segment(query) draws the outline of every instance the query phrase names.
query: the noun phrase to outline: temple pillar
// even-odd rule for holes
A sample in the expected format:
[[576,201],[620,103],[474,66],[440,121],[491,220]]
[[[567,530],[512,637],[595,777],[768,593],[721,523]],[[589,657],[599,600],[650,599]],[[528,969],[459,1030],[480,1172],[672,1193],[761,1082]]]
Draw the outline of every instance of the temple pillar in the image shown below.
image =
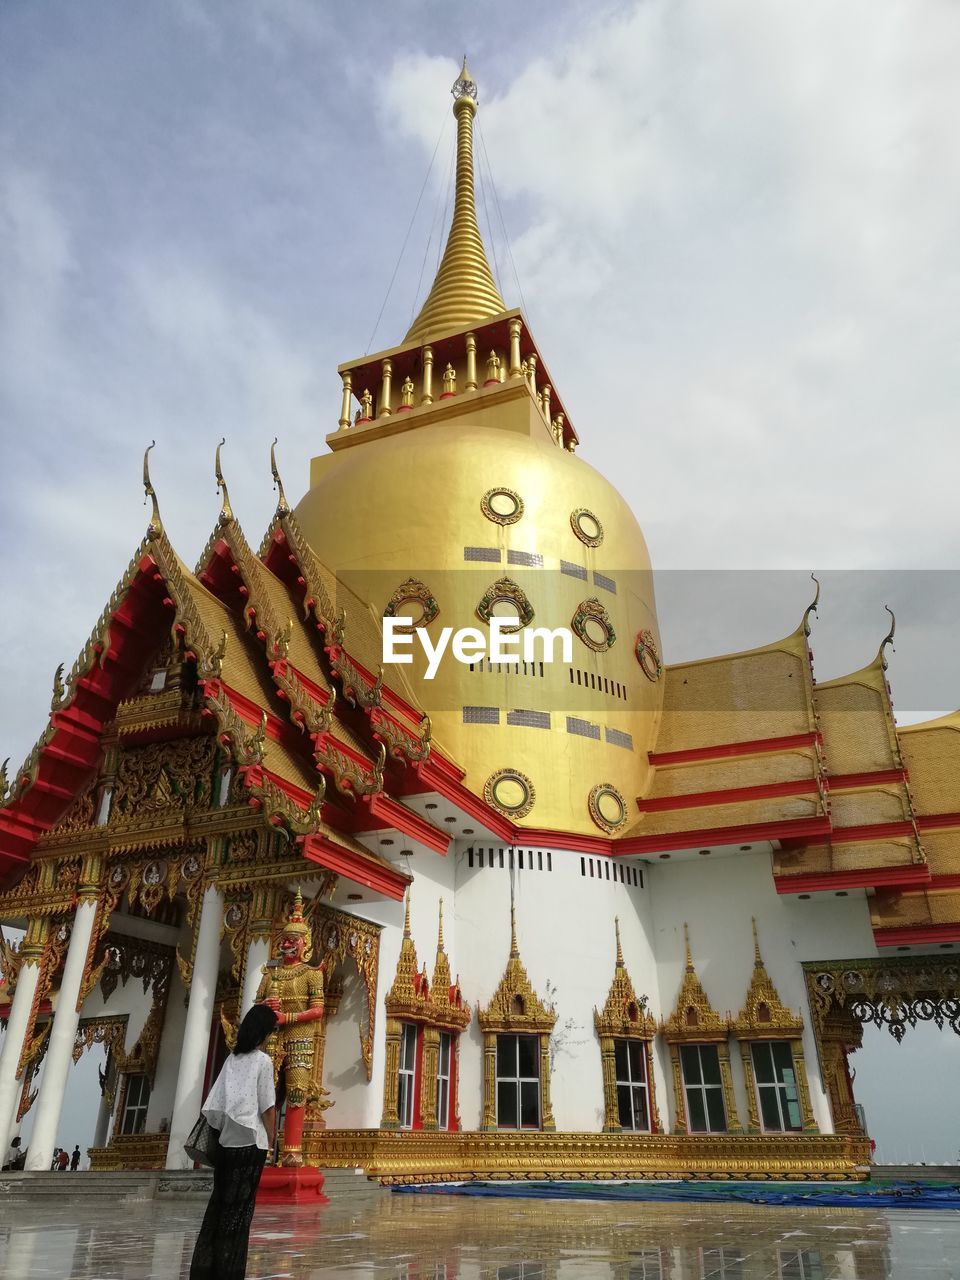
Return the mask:
[[392,379],[393,366],[391,358],[384,358],[382,362],[382,379],[381,392],[377,417],[383,417],[392,415],[391,399]]
[[477,390],[477,373],[476,354],[477,346],[475,334],[471,332],[466,335],[466,374],[465,391]]
[[34,998],[40,975],[40,964],[49,920],[31,921],[21,950],[22,959],[0,1057],[0,1151],[6,1156],[22,1083],[18,1078],[18,1067],[25,1042],[32,1033],[32,1012]]
[[423,374],[421,404],[428,405],[433,402],[433,365],[434,359],[432,346],[426,344],[423,349],[422,358]]
[[206,889],[203,896],[186,1018],[172,1115],[166,1167],[173,1169],[185,1169],[192,1165],[183,1151],[183,1143],[197,1119],[203,1100],[203,1087],[219,966],[221,921],[223,909],[223,898],[218,886],[211,884]]
[[522,322],[519,317],[514,317],[509,322],[509,360],[508,377],[513,378],[520,377],[522,372],[521,365],[521,350],[520,346]]
[[91,1145],[95,1148],[102,1148],[106,1146],[107,1142],[112,1111],[112,1102],[108,1093],[104,1093],[101,1097],[97,1117],[94,1135]]
[[263,968],[270,959],[271,944],[269,936],[256,936],[248,944],[239,1012],[240,1019],[242,1019],[255,1002],[258,989],[263,976]]
[[27,1171],[43,1171],[50,1167],[58,1131],[66,1086],[76,1039],[79,1016],[78,1006],[98,907],[96,892],[85,882],[91,873],[85,870],[81,877],[81,897],[76,909],[57,1000],[56,1012],[50,1034],[26,1165]]
[[349,428],[351,421],[352,375],[348,370],[342,374],[342,380],[343,384],[341,414],[338,423],[339,429],[343,430]]

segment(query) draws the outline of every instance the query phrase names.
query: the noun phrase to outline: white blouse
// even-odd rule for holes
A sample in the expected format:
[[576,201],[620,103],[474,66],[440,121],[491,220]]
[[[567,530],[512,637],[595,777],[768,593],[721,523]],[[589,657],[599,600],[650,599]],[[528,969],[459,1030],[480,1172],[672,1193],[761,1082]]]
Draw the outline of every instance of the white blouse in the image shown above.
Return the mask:
[[261,1116],[276,1102],[273,1063],[269,1056],[259,1049],[245,1054],[228,1056],[202,1108],[202,1113],[213,1127],[220,1129],[220,1145],[231,1148],[255,1145],[263,1150],[268,1150],[269,1144]]

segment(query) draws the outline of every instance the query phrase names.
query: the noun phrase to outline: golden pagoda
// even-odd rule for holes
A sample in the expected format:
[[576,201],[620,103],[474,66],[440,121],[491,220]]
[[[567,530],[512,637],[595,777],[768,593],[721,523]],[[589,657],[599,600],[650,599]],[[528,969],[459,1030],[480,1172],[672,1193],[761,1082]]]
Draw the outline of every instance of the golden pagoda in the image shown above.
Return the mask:
[[[860,671],[818,684],[809,643],[816,598],[792,634],[743,652],[670,665],[661,649],[649,558],[639,523],[617,490],[576,454],[580,437],[521,311],[507,306],[492,276],[475,215],[473,143],[478,87],[464,64],[453,88],[458,154],[453,219],[436,280],[401,344],[343,364],[340,414],[300,501],[290,508],[270,445],[277,509],[256,551],[232,510],[220,447],[213,462],[222,502],[195,570],[171,546],[144,455],[150,523],[69,674],[56,673],[50,717],[23,765],[0,778],[0,1018],[0,1150],[33,1110],[28,1169],[49,1167],[71,1064],[91,1049],[106,1052],[90,1155],[94,1169],[188,1167],[183,1144],[238,1017],[254,1002],[297,892],[323,982],[302,1143],[307,1165],[359,1167],[388,1183],[502,1177],[864,1177],[870,1150],[846,1065],[866,1019],[904,1036],[919,1019],[956,1024],[960,935],[960,714],[900,730],[893,716],[885,650]],[[416,645],[409,664],[384,661],[387,632],[490,631],[495,621],[571,633],[570,658],[442,661],[434,675]],[[748,1001],[737,943],[758,921],[776,990],[757,951]],[[414,941],[438,933],[434,975],[418,965]],[[608,980],[611,929],[618,941],[613,984]]]

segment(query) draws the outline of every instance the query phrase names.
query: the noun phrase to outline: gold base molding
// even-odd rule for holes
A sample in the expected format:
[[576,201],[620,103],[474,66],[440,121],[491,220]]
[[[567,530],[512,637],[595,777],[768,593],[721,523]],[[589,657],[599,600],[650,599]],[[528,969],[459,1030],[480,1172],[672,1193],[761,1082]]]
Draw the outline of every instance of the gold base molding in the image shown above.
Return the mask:
[[443,1132],[326,1129],[304,1132],[305,1159],[322,1167],[357,1168],[387,1184],[480,1180],[593,1180],[614,1179],[799,1180],[856,1181],[869,1177],[869,1141],[852,1135],[661,1135],[614,1133],[484,1132],[447,1133]]
[[91,1171],[135,1171],[162,1170],[165,1166],[170,1133],[143,1133],[138,1135],[118,1135],[112,1138],[107,1148],[88,1148]]

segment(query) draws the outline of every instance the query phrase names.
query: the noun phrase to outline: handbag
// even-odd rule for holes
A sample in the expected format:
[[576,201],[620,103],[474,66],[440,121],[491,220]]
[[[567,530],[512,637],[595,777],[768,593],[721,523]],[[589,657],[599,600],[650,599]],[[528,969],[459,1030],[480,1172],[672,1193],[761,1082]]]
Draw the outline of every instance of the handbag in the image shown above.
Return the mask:
[[189,1159],[199,1164],[211,1167],[215,1165],[220,1146],[220,1132],[208,1122],[202,1112],[183,1145],[184,1150]]

